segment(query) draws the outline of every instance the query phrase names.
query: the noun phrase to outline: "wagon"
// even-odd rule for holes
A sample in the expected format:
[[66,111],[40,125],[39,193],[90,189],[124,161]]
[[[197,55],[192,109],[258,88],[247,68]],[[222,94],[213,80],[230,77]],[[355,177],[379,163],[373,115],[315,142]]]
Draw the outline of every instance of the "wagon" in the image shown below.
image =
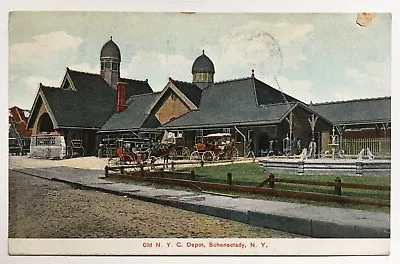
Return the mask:
[[[132,165],[136,165],[140,164],[145,163],[149,160],[151,151],[150,146],[150,142],[151,141],[137,138],[131,139],[124,138],[126,139],[119,139],[115,140],[116,148],[115,152],[108,158],[108,165],[111,166]],[[124,170],[129,171],[134,170],[137,166],[131,166],[133,167],[128,167]]]
[[215,133],[204,136],[195,138],[196,143],[194,147],[195,150],[191,153],[190,158],[192,160],[215,161],[221,159],[234,159],[238,157],[238,151],[236,147],[233,139],[231,139],[232,135],[229,133]]
[[76,157],[81,157],[85,154],[83,145],[82,140],[74,139],[75,140],[71,140],[70,144],[67,148],[67,157],[71,158]]
[[175,134],[171,132],[165,131],[164,135],[161,141],[152,145],[151,152],[151,160],[154,161],[159,158],[168,157],[166,158],[174,160],[180,158],[189,159],[190,155],[190,151],[188,147],[183,146],[182,137],[175,137]]

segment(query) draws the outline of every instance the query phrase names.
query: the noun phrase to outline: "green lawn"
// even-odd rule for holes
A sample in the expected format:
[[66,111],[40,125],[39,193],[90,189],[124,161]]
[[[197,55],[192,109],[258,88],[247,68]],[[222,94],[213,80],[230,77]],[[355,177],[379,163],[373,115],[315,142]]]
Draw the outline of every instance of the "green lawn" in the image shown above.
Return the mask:
[[[245,164],[233,164],[217,166],[207,166],[194,168],[195,172],[198,176],[196,180],[203,181],[221,183],[226,183],[226,176],[228,172],[232,172],[233,184],[256,186],[268,177],[269,173],[264,171],[263,168],[256,163],[247,163]],[[386,191],[379,191],[355,189],[342,188],[342,195],[357,198],[379,199],[386,200],[390,200],[390,192]],[[334,187],[314,186],[295,184],[279,183],[275,183],[275,188],[285,190],[308,192],[313,192],[325,194],[334,194]],[[356,176],[339,176],[343,183],[349,183],[390,186],[390,177]],[[314,181],[329,182],[333,182],[338,175],[291,175],[275,173],[274,172],[275,178],[294,179],[298,179]],[[365,209],[374,209],[376,206],[362,205],[351,205],[347,206],[345,205],[341,207],[347,207]],[[299,199],[279,198],[279,200],[299,202]],[[321,202],[301,201],[303,202],[321,205]],[[260,195],[247,194],[251,197],[255,198]],[[388,211],[385,208],[377,209],[381,211]],[[335,205],[335,203],[330,203],[331,205]]]

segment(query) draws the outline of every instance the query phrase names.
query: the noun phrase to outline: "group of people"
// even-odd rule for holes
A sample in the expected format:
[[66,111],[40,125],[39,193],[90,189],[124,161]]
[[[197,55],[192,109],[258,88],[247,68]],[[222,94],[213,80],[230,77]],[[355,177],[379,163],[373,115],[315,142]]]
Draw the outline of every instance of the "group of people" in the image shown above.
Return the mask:
[[[304,147],[302,143],[301,139],[293,138],[291,141],[288,136],[282,140],[282,153],[279,149],[277,140],[270,140],[266,154],[269,156],[292,155],[299,155],[303,153],[306,148],[307,156],[314,158],[317,156],[317,144],[313,138],[309,143],[308,147]],[[254,154],[255,149],[254,148],[254,142],[252,138],[247,142],[246,148],[248,155]]]

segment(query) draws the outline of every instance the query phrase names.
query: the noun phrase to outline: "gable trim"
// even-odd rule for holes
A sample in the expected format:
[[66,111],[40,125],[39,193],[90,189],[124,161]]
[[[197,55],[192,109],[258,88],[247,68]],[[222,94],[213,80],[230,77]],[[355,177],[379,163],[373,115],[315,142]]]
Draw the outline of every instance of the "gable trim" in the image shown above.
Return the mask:
[[[33,127],[29,127],[31,126],[31,121],[33,117],[34,110],[36,109],[37,102],[40,96],[40,87],[39,85],[39,89],[37,93],[36,94],[36,95],[33,105],[31,109],[30,114],[27,121],[27,129],[31,129]],[[43,98],[42,101],[43,103]]]
[[[54,115],[48,102],[41,88],[39,88],[39,90],[35,99],[34,105],[32,109],[34,111],[37,106],[37,101],[39,97],[39,95],[42,100],[42,104],[43,103],[47,111],[54,126],[54,129],[58,129],[59,127],[59,126]],[[30,115],[28,122],[28,128],[31,121],[31,116],[33,116],[34,115]],[[35,118],[39,118],[38,116]],[[33,111],[32,112],[33,114]]]
[[42,98],[42,100],[45,105],[47,112],[48,112],[51,119],[54,125],[54,129],[59,128],[58,122],[57,121],[47,100],[42,90],[41,88],[39,92]]
[[291,107],[289,103],[288,105],[289,107],[288,109],[282,116],[279,120],[280,120],[280,123],[285,120],[285,119],[299,104],[297,102],[292,106]]
[[289,115],[291,111],[292,111],[297,107],[301,107],[307,111],[308,111],[314,114],[320,120],[322,120],[328,123],[333,125],[333,122],[329,120],[312,109],[308,107],[308,106],[301,102],[296,102],[283,116],[281,119],[281,121]]
[[75,87],[71,77],[70,76],[68,72],[68,68],[67,71],[65,75],[61,85],[60,88],[62,89],[66,89],[64,88],[63,88],[67,82],[70,84],[71,88],[68,89],[75,91],[76,91],[76,87]]
[[182,92],[169,80],[168,82],[161,93],[158,97],[150,106],[147,112],[147,114],[150,114],[151,112],[165,94],[169,89],[169,88],[178,95],[179,98],[188,106],[190,110],[194,110],[198,109],[196,105],[186,96],[185,96],[183,92]]

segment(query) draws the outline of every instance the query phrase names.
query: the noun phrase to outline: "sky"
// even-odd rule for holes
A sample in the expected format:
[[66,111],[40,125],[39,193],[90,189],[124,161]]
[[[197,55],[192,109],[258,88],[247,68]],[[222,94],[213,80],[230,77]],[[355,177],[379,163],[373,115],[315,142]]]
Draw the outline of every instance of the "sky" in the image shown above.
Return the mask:
[[214,81],[220,81],[248,77],[254,68],[256,78],[306,103],[391,96],[391,13],[377,13],[372,21],[364,28],[356,24],[357,12],[343,13],[273,13],[269,12],[247,13],[207,13],[185,14],[177,12],[80,12],[35,11],[25,12],[17,11],[9,13],[9,68],[8,107],[16,105],[24,109],[31,108],[40,83],[56,87],[60,86],[67,67],[74,70],[99,74],[99,56],[102,45],[112,37],[121,50],[121,77],[142,80],[148,79],[154,91],[162,90],[170,77],[184,81],[192,81],[191,66],[204,49],[207,56],[213,61],[216,71]]

